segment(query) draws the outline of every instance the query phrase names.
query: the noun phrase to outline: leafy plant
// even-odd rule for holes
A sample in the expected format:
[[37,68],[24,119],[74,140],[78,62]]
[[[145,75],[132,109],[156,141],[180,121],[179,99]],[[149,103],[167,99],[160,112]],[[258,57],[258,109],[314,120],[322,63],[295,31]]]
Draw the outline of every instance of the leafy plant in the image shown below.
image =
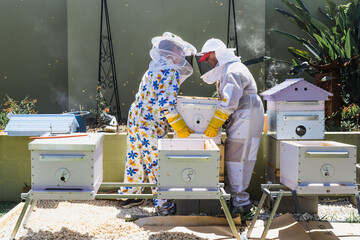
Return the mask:
[[350,211],[350,215],[344,220],[348,223],[359,223],[360,221],[360,217],[357,213],[351,212]]
[[[308,39],[301,38],[293,34],[279,30],[274,29],[273,31],[290,38],[302,44],[305,50],[297,49],[293,47],[288,48],[289,52],[294,56],[293,62],[293,66],[290,73],[298,77],[302,72],[306,71],[313,75],[315,73],[327,73],[334,72],[339,73],[341,77],[342,99],[345,104],[355,103],[360,105],[360,95],[358,91],[360,88],[360,69],[359,65],[360,33],[360,13],[359,0],[350,0],[348,4],[344,5],[336,5],[333,0],[325,0],[327,4],[325,10],[319,9],[327,18],[327,22],[323,22],[311,16],[309,11],[301,0],[281,0],[289,8],[291,12],[276,8],[276,10],[300,28],[308,37]],[[334,77],[328,76],[321,79],[326,82]]]
[[94,114],[95,114],[96,118],[95,120],[97,125],[100,126],[105,125],[110,121],[104,116],[107,115],[109,112],[109,107],[105,99],[103,91],[100,85],[99,87],[98,85],[97,90],[96,98],[97,104],[97,108],[95,109],[91,109],[90,112]]
[[342,130],[353,131],[360,131],[359,121],[360,117],[360,108],[359,106],[355,104],[352,104],[347,107],[344,106],[342,111],[341,114],[341,126]]
[[0,104],[1,109],[0,114],[0,129],[4,129],[9,120],[10,119],[6,116],[10,113],[17,114],[36,114],[37,112],[35,109],[35,105],[37,101],[36,99],[30,99],[27,95],[23,100],[19,101],[15,100],[7,95],[5,94],[6,98],[4,104]]

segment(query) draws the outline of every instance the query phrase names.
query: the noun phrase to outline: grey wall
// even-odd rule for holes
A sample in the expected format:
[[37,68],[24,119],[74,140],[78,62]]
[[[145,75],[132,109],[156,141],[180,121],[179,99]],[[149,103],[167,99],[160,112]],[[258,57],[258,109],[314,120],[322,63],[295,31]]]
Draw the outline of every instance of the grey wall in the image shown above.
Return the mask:
[[[100,0],[1,0],[0,15],[0,53],[0,98],[3,99],[5,93],[19,100],[28,95],[39,100],[37,104],[40,113],[57,113],[67,110],[77,110],[81,107],[86,110],[95,109],[95,97],[98,74],[98,56],[99,48]],[[131,0],[108,0],[109,11],[122,111],[123,117],[127,115],[128,108],[133,99],[142,75],[146,71],[150,58],[151,38],[161,34],[165,31],[170,31],[190,42],[199,50],[207,39],[212,37],[219,38],[226,42],[228,0]],[[278,34],[270,32],[271,27],[297,34],[302,34],[296,27],[275,10],[275,7],[287,9],[281,0],[272,0],[260,1],[242,0],[235,1],[240,52],[243,61],[262,56],[263,54],[290,61],[291,57],[286,48],[290,46],[302,47],[292,41]],[[257,64],[249,67],[256,80],[260,91],[264,90],[265,86],[271,86],[289,77],[286,73],[289,69],[289,65],[268,63],[265,71],[264,64]],[[195,73],[181,87],[181,94],[186,95],[209,96],[214,92],[214,86],[203,84],[195,63]],[[303,0],[314,17],[324,19],[317,7],[325,5],[325,1]],[[340,0],[336,3],[345,3],[350,1]],[[304,75],[307,80],[312,81],[311,77]]]
[[[212,37],[222,39],[226,44],[227,27],[228,1],[199,0],[195,1],[189,0],[156,0],[148,1],[140,0],[126,1],[108,0],[109,14],[110,19],[122,114],[126,118],[128,109],[133,100],[142,76],[147,69],[150,61],[149,51],[151,47],[151,37],[161,35],[166,31],[173,32],[192,44],[200,51],[203,44],[206,40]],[[100,22],[100,0],[78,0],[76,1],[68,1],[68,20],[69,94],[70,108],[78,111],[80,103],[85,109],[94,109],[98,71],[99,34]],[[253,1],[247,0],[236,3],[236,11],[238,27],[240,54],[245,61],[264,54],[264,19],[265,3],[261,1]],[[180,94],[191,96],[211,96],[215,89],[213,85],[208,85],[202,82],[195,62],[194,74],[181,85]],[[259,83],[263,85],[263,69],[260,65],[251,69]]]
[[68,105],[67,88],[67,27],[66,0],[1,0],[0,5],[0,101],[1,104],[6,94],[15,99],[21,100],[27,96],[38,99],[37,107],[42,113],[57,113],[66,110]]

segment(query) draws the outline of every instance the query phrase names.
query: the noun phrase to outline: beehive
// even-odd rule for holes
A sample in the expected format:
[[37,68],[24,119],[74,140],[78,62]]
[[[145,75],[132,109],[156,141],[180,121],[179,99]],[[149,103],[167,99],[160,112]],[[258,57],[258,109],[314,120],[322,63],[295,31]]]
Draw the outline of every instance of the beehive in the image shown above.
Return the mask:
[[298,139],[302,140],[307,139],[324,139],[324,123],[325,119],[324,110],[324,101],[328,99],[332,94],[308,82],[301,78],[297,79],[288,79],[272,88],[262,93],[261,95],[267,102],[268,134],[274,138],[280,140],[287,140]]
[[158,147],[159,153],[159,170],[158,181],[159,191],[163,198],[182,199],[186,198],[191,199],[217,199],[216,195],[218,191],[219,177],[219,167],[220,153],[219,149],[212,139],[160,139]]
[[5,129],[4,132],[7,132],[8,136],[39,136],[48,133],[64,133],[62,134],[76,132],[76,130],[79,125],[74,115],[56,114],[15,114],[10,117],[10,120]]
[[356,146],[332,141],[281,141],[280,146],[280,182],[294,190],[299,194],[354,194],[357,192],[356,177]]
[[[183,96],[179,96],[177,99],[177,104],[176,108],[184,120],[187,126],[191,129],[195,131],[195,133],[191,134],[189,138],[197,138],[210,139],[203,134],[215,113],[216,109],[220,102],[220,100],[216,98],[195,97]],[[220,128],[216,137],[213,138],[216,144],[221,144],[221,128]]]
[[90,133],[85,136],[76,137],[52,138],[37,139],[28,144],[31,151],[31,180],[32,184],[31,199],[40,199],[44,200],[48,199],[57,200],[87,200],[94,199],[97,192],[102,182],[103,176],[103,134],[97,133]]

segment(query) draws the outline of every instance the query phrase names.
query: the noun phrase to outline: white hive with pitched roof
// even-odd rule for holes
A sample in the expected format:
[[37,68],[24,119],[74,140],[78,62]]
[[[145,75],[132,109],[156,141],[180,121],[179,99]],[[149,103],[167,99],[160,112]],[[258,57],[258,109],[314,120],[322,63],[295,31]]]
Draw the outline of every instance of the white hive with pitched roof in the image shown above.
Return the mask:
[[324,123],[325,119],[324,112],[324,103],[332,94],[308,82],[301,78],[289,79],[260,94],[267,102],[268,134],[278,140],[309,139],[324,139]]

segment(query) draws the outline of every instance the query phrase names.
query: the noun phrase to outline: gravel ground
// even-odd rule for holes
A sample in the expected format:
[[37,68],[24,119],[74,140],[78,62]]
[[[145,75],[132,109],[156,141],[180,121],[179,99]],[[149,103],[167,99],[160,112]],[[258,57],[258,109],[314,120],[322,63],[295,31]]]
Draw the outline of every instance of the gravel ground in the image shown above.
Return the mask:
[[[155,213],[152,201],[149,200],[141,206],[128,209],[122,209],[119,205],[119,201],[103,200],[97,200],[93,201],[39,201],[33,212],[26,228],[20,227],[15,239],[27,240],[44,239],[74,239],[78,240],[99,239],[147,239],[151,240],[166,239],[186,239],[190,240],[195,239],[202,240],[203,238],[192,234],[177,232],[165,232],[161,231],[155,234],[147,231],[133,223],[125,221],[125,216],[130,214],[146,216],[150,216]],[[322,220],[335,221],[360,222],[360,219],[356,209],[347,198],[342,198],[338,199],[325,199],[319,201],[318,214],[311,214],[305,213],[304,216],[307,220]],[[12,231],[19,213],[10,219],[4,227],[0,231],[0,239],[8,239]],[[269,210],[263,209],[258,219],[267,219],[269,215]],[[299,216],[295,214],[294,217],[299,220]]]
[[[90,122],[87,126],[87,133],[93,133],[105,131],[103,130],[105,129],[107,125],[103,125],[101,126],[94,124],[96,123]],[[124,124],[120,125],[118,125],[117,130],[118,133],[126,133],[127,131],[127,126]]]
[[[119,205],[119,201],[103,200],[97,200],[93,201],[39,201],[34,209],[26,228],[20,227],[15,239],[26,240],[40,240],[74,239],[78,240],[99,239],[112,239],[137,240],[148,239],[152,240],[165,239],[196,239],[201,240],[202,238],[192,234],[176,232],[159,232],[155,234],[145,231],[134,223],[125,221],[125,216],[131,214],[146,216],[152,216],[155,212],[153,204],[149,201],[141,206],[128,209],[122,209]],[[20,212],[12,217],[0,231],[0,239],[9,239]]]
[[[341,198],[325,198],[319,199],[318,209],[318,213],[303,213],[303,218],[308,221],[328,221],[345,222],[360,223],[360,217],[357,210],[356,206],[351,203],[348,197]],[[266,220],[270,214],[269,209],[263,208],[260,213],[259,218],[261,220]],[[290,214],[297,220],[303,220],[299,214]],[[282,214],[277,214],[274,216],[278,216]]]

